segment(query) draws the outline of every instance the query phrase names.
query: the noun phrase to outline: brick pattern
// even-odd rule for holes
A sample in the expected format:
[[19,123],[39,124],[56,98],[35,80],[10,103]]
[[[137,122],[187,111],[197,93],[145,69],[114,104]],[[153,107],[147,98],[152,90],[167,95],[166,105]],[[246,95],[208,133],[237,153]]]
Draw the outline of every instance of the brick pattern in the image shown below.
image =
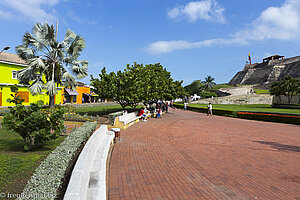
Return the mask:
[[109,199],[216,199],[281,199],[285,200],[292,199],[300,199],[300,126],[293,125],[236,119],[218,116],[208,116],[204,114],[187,111],[175,110],[174,114],[165,114],[162,119],[151,119],[146,122],[139,123],[121,132],[121,139],[116,144],[113,151],[110,165],[109,184]]

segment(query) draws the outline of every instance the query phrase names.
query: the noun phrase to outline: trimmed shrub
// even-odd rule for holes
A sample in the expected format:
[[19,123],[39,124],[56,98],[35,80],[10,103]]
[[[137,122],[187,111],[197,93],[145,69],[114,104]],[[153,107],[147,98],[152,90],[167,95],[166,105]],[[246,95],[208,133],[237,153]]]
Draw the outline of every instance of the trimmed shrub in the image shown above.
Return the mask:
[[18,199],[35,199],[32,197],[36,197],[36,199],[53,199],[58,198],[58,192],[61,188],[64,182],[65,176],[70,164],[74,158],[76,154],[82,145],[87,141],[91,134],[96,128],[96,122],[87,122],[72,133],[50,154],[48,156],[38,167],[26,186]]
[[[216,115],[227,116],[234,117],[236,116],[236,112],[235,111],[225,110],[217,109],[213,109],[213,114]],[[191,105],[187,107],[187,109],[193,111],[197,112],[206,113],[208,112],[208,109],[206,108],[193,107],[193,105]],[[173,105],[177,108],[184,109],[184,106],[181,104],[177,104],[177,103]]]
[[300,104],[272,104],[272,107],[277,108],[292,109],[300,109]]
[[246,112],[241,111],[237,112],[237,117],[245,119],[256,120],[274,122],[286,123],[295,124],[300,124],[300,115],[288,114],[271,113],[253,112]]
[[100,121],[99,120],[99,116],[90,116],[86,114],[82,116],[78,114],[74,113],[65,113],[63,117],[64,120],[67,121],[85,122],[89,121],[94,122]]

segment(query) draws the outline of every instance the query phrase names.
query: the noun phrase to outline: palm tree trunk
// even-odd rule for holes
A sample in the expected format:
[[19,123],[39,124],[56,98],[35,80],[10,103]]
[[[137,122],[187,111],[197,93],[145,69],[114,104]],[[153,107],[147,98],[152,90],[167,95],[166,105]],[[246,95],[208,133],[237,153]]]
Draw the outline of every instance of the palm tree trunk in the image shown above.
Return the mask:
[[55,96],[48,96],[50,97],[49,100],[49,106],[50,108],[54,108],[55,102]]
[[[49,106],[50,108],[54,108],[55,101],[54,100],[55,96],[53,95],[49,95],[50,99],[49,97]],[[54,83],[54,79],[55,67],[55,61],[52,65],[53,69],[52,70],[52,80]]]

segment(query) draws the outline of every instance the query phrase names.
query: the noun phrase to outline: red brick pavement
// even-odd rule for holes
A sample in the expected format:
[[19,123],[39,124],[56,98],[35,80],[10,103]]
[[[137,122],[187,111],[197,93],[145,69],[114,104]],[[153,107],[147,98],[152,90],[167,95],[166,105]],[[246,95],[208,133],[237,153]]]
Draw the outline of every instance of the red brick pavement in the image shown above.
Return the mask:
[[188,111],[176,110],[174,114],[164,115],[162,119],[151,119],[146,122],[141,122],[121,132],[121,140],[115,145],[112,155],[109,176],[109,199],[215,199],[268,199],[272,200],[279,199],[285,200],[292,199],[300,200],[300,126],[247,120],[215,116],[210,117],[203,114]]

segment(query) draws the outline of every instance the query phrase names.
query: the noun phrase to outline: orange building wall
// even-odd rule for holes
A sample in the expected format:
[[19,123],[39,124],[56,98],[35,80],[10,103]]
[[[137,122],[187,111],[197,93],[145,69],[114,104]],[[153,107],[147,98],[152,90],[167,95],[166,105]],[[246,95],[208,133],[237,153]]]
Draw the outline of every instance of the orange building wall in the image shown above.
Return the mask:
[[77,99],[76,103],[78,104],[82,104],[82,99],[83,93],[90,93],[90,87],[81,87],[77,86],[76,89],[79,94],[78,96],[77,94]]
[[[82,99],[83,93],[90,93],[90,87],[83,87],[85,86],[81,87],[77,86],[76,89],[76,90],[79,94],[78,96],[77,94],[76,104],[82,104]],[[64,96],[63,97],[64,92],[64,88],[62,88],[61,102],[63,102]],[[73,100],[71,100],[71,101],[74,105]]]

